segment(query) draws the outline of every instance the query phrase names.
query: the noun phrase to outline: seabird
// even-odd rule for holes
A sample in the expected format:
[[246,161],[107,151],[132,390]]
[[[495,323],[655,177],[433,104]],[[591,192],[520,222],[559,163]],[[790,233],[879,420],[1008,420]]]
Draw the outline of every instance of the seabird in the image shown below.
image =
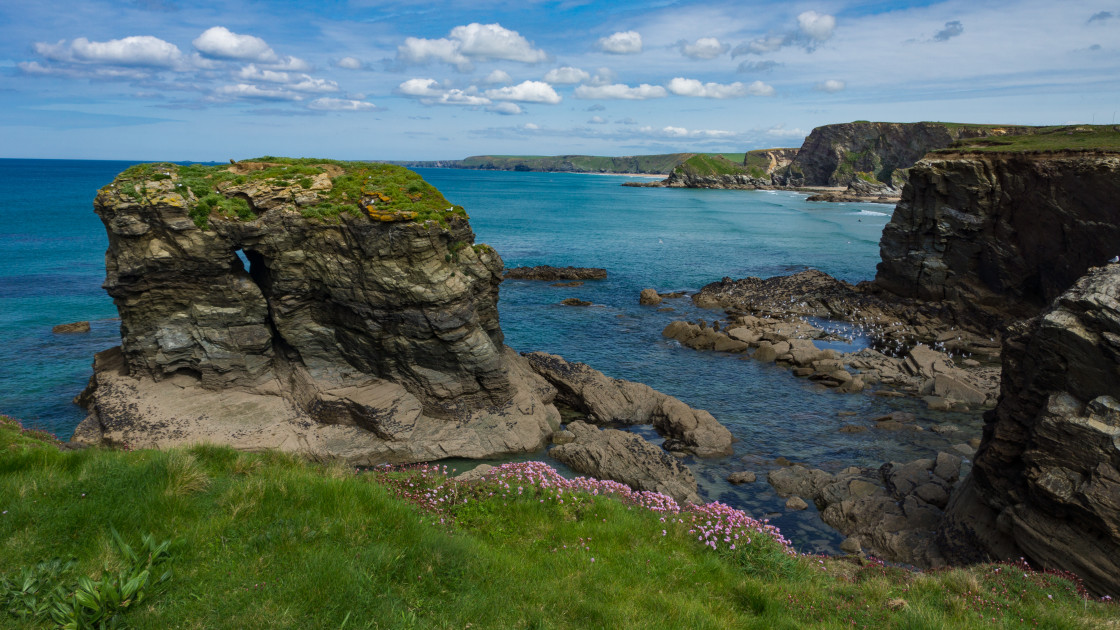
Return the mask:
[[1115,256],[1108,261],[1110,263],[1120,263],[1120,255],[1116,256]]

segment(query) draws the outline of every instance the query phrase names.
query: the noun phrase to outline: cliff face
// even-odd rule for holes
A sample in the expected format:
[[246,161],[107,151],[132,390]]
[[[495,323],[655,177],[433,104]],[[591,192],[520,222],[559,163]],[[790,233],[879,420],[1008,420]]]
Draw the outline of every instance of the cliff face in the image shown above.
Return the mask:
[[[204,176],[170,164],[153,173],[126,174],[99,192],[94,206],[109,234],[106,287],[120,311],[122,340],[119,354],[105,353],[86,399],[91,413],[77,433],[85,440],[157,445],[185,441],[228,441],[237,432],[256,435],[242,446],[306,451],[363,462],[483,456],[539,448],[560,422],[549,387],[504,346],[496,309],[503,262],[488,246],[472,247],[475,238],[465,217],[416,175],[390,165],[352,174],[335,165],[290,165],[306,172],[286,176],[284,164],[241,164]],[[341,194],[356,197],[342,213],[329,203]]]
[[883,233],[875,287],[901,296],[952,303],[987,329],[1017,319],[1033,316],[1074,283],[1090,266],[1102,264],[1120,251],[1120,158],[1115,154],[1072,153],[1030,154],[977,153],[958,155],[933,155],[914,166],[895,212]]
[[797,186],[846,186],[859,178],[859,172],[892,186],[899,187],[904,183],[905,174],[899,170],[909,168],[931,150],[943,148],[962,138],[1025,132],[1026,128],[996,128],[954,125],[930,122],[908,123],[860,122],[826,125],[814,128],[789,166],[776,174],[776,183]]
[[1096,594],[1120,595],[1120,264],[1093,269],[1059,298],[1045,314],[1015,326],[1005,342],[1001,398],[995,410],[987,414],[984,436],[968,481],[954,493],[938,538],[946,555],[957,562],[1023,556],[1036,565],[1076,572]]

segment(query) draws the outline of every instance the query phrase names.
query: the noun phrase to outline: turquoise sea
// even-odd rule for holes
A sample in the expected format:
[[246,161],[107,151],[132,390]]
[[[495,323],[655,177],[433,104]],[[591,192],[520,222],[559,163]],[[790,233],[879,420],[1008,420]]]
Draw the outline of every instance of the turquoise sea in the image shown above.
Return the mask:
[[[717,320],[723,313],[697,309],[686,299],[668,301],[672,313],[637,304],[642,288],[694,291],[723,277],[771,276],[815,268],[852,282],[873,278],[878,257],[878,238],[893,208],[875,204],[812,203],[792,192],[697,190],[622,187],[623,176],[418,169],[425,178],[469,213],[478,241],[495,246],[508,267],[543,264],[605,267],[610,277],[578,287],[553,287],[549,283],[511,280],[502,283],[500,313],[508,344],[521,352],[542,350],[586,363],[614,377],[640,381],[708,411],[730,428],[737,440],[734,456],[715,460],[686,460],[697,476],[706,499],[722,501],[771,520],[803,550],[832,551],[840,538],[821,523],[814,509],[789,515],[763,478],[779,456],[835,471],[850,465],[873,465],[930,455],[950,444],[934,433],[889,432],[837,433],[842,424],[875,424],[870,419],[899,408],[917,412],[925,425],[949,421],[979,433],[977,414],[932,414],[913,401],[826,392],[782,368],[724,354],[693,351],[661,337],[660,332],[674,318]],[[115,307],[102,289],[106,236],[91,206],[95,191],[132,163],[100,161],[0,160],[0,352],[0,412],[67,438],[84,413],[70,401],[88,381],[93,353],[120,342]],[[91,334],[54,335],[51,325],[90,319]],[[759,471],[759,482],[733,487],[722,479],[733,470]],[[565,307],[558,303],[571,296],[594,302],[593,307]],[[657,442],[651,429],[637,429]]]

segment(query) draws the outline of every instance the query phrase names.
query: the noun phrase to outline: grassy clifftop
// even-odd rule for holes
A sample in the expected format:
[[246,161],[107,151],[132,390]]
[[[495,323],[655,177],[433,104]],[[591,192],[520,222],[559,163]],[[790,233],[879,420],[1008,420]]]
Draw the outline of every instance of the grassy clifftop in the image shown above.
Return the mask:
[[[966,570],[914,573],[876,563],[791,555],[772,529],[722,505],[679,509],[665,496],[635,494],[608,482],[563,481],[536,464],[511,465],[484,482],[451,482],[438,467],[358,472],[345,467],[313,464],[278,454],[249,454],[212,446],[166,451],[60,451],[48,436],[23,431],[15,421],[0,417],[0,626],[57,627],[48,617],[37,619],[28,601],[54,598],[74,600],[75,589],[86,591],[82,599],[110,607],[119,620],[134,628],[816,628],[931,628],[1108,627],[1117,607],[1081,598],[1072,581],[1010,565],[989,565]],[[170,542],[158,571],[172,570],[166,581],[149,580],[141,601],[113,608],[111,595],[118,575],[146,559],[128,557],[112,531],[135,550],[141,537]]]
[[[982,137],[961,139],[948,147],[932,152],[936,154],[969,152],[1016,153],[1079,151],[1120,152],[1120,126],[1108,125],[1064,125],[1043,127],[1007,128],[1007,133]],[[996,126],[984,126],[988,129],[1002,130]]]

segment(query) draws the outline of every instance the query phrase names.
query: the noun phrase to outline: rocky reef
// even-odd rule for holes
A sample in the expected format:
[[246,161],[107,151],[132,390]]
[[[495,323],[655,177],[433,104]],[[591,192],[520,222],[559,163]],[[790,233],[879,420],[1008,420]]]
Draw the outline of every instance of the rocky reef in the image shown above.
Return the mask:
[[958,312],[957,320],[980,329],[991,329],[1018,319],[1034,316],[1093,266],[1102,264],[1120,252],[1120,155],[1113,153],[974,153],[930,155],[911,169],[908,183],[880,242],[881,258],[874,287],[898,296],[949,304]]
[[969,479],[954,492],[938,537],[946,557],[958,562],[1024,557],[1038,566],[1068,570],[1080,576],[1088,588],[1099,594],[1120,595],[1120,264],[1093,269],[1059,297],[1045,313],[1014,326],[1004,343],[1002,390],[997,408],[987,414],[984,435]]

